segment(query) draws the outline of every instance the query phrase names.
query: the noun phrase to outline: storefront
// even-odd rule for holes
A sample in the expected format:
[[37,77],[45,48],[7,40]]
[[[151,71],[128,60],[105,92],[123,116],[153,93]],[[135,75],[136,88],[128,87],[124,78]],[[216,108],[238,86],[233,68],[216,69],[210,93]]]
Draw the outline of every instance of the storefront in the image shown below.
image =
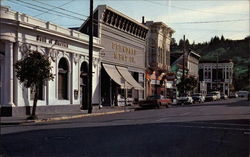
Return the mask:
[[[102,6],[98,6],[94,12],[94,17],[96,22],[94,22],[94,34],[101,39],[101,46],[105,48],[101,52],[101,61],[102,65],[100,78],[101,88],[101,97],[100,97],[102,105],[122,105],[127,103],[131,104],[133,101],[137,101],[145,97],[144,89],[145,67],[145,40],[148,28],[140,23],[113,9],[105,5],[100,5]],[[80,29],[81,32],[87,33],[88,28],[88,22],[85,22]]]
[[[31,89],[27,89],[19,82],[15,76],[15,72],[14,65],[16,61],[21,59],[28,53],[36,51],[49,56],[52,67],[52,72],[54,75],[54,80],[45,83],[43,87],[40,88],[40,92],[38,104],[38,110],[40,106],[69,106],[82,104],[86,105],[87,92],[85,87],[86,85],[86,77],[88,62],[88,36],[77,31],[64,28],[49,22],[42,21],[18,12],[15,12],[6,7],[1,7],[0,40],[0,93],[1,113],[9,115],[18,114],[27,114],[26,109],[32,106],[33,98],[33,93]],[[99,56],[101,47],[99,38],[94,38],[93,67],[93,104],[99,104],[100,91],[99,82],[100,60]]]

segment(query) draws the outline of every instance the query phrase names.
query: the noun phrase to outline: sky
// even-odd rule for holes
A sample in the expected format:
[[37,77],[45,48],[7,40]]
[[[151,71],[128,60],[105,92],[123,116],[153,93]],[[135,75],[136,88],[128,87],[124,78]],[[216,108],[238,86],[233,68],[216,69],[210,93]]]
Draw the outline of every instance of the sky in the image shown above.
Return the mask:
[[[184,1],[180,0],[94,0],[94,7],[105,4],[122,13],[140,22],[141,22],[142,16],[145,16],[145,20],[148,21],[163,22],[176,31],[173,35],[177,42],[185,35],[186,39],[189,39],[190,44],[191,42],[200,43],[210,41],[211,37],[223,35],[226,39],[231,39],[235,40],[239,39],[243,39],[250,34],[250,17],[249,12],[250,8],[250,4],[249,0],[188,0]],[[89,14],[89,0],[0,0],[2,5],[9,6],[12,10],[24,13],[28,15],[66,27],[78,27],[82,24]]]

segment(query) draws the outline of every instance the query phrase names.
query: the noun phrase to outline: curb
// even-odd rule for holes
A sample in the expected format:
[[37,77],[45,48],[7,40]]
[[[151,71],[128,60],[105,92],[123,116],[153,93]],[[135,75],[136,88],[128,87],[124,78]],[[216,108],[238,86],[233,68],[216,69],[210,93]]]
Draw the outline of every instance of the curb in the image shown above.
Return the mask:
[[81,118],[86,117],[92,117],[105,115],[116,114],[128,112],[131,112],[135,110],[133,109],[125,109],[127,110],[122,110],[106,112],[95,113],[87,114],[81,114],[68,116],[56,117],[47,118],[35,120],[28,120],[18,121],[6,122],[2,122],[1,120],[0,125],[23,125],[33,123],[40,123],[54,121],[66,120],[73,119]]
[[38,123],[47,122],[54,121],[65,120],[74,119],[86,117],[90,117],[99,116],[106,115],[115,114],[127,112],[131,112],[131,110],[122,110],[118,111],[106,112],[100,113],[84,114],[78,115],[68,116],[58,117],[43,119],[39,120],[35,120],[32,122]]

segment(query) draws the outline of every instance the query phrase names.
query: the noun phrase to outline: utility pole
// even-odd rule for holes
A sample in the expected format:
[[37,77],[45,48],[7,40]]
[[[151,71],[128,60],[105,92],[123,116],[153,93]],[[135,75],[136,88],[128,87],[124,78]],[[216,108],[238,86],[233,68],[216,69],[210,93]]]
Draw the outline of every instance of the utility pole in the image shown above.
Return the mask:
[[218,91],[218,52],[217,50],[216,63],[216,91]]
[[88,85],[89,89],[88,94],[88,113],[92,113],[92,66],[93,62],[92,64],[93,58],[93,0],[90,0],[90,9],[89,26],[89,66],[88,81]]
[[185,76],[185,34],[183,37],[184,44],[183,42],[183,66],[182,71],[183,69],[182,74],[182,80],[183,90],[183,94],[185,94],[185,86],[184,82]]

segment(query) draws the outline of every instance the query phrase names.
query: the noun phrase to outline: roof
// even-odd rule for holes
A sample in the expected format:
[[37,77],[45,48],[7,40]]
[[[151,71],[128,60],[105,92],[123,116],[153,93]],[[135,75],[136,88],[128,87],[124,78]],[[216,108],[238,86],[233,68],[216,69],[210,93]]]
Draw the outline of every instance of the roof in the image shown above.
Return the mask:
[[[164,27],[170,30],[171,34],[172,33],[176,32],[170,27],[164,23],[162,22],[156,22],[150,21],[146,21],[145,25],[146,24],[147,27],[149,25],[149,26],[152,25],[159,25]],[[148,25],[147,25],[147,24],[148,24]]]

